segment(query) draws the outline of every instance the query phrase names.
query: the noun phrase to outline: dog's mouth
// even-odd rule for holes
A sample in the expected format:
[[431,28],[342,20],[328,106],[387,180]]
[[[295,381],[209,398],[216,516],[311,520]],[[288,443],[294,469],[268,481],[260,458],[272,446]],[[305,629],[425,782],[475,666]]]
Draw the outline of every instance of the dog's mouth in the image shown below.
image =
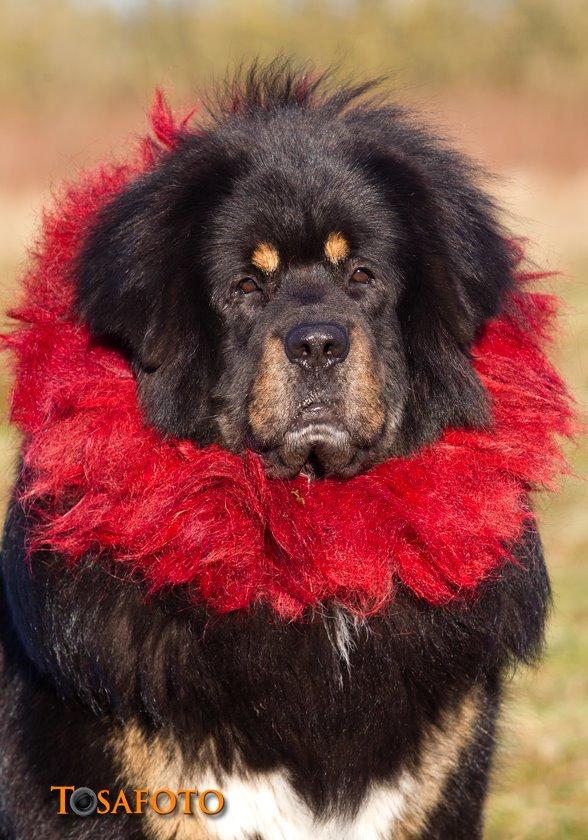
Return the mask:
[[293,421],[284,435],[281,445],[272,451],[267,459],[269,472],[273,475],[288,479],[300,473],[312,479],[335,475],[346,475],[355,453],[351,434],[345,426],[335,406],[325,402],[308,402],[300,407]]

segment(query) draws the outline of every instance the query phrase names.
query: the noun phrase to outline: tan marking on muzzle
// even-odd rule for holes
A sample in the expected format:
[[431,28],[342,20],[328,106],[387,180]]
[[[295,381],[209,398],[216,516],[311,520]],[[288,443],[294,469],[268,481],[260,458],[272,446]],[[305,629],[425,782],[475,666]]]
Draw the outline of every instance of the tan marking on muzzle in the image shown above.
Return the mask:
[[453,772],[457,770],[464,751],[473,740],[475,729],[483,705],[483,696],[479,687],[474,687],[465,696],[460,705],[445,712],[437,726],[431,725],[423,740],[420,764],[412,775],[412,782],[405,807],[405,815],[397,829],[393,834],[394,840],[415,840],[420,837],[426,826],[427,820],[439,803],[446,784]]
[[260,243],[254,250],[251,256],[251,264],[266,274],[270,274],[278,269],[280,262],[279,255],[277,249],[272,245],[268,243]]
[[249,419],[252,430],[262,442],[272,438],[278,431],[280,417],[284,416],[291,396],[290,391],[290,377],[282,340],[276,337],[272,337],[266,343],[263,351],[258,374],[252,389],[252,397],[249,407]]
[[326,258],[334,265],[336,265],[345,259],[350,254],[350,246],[343,234],[336,232],[332,232],[327,238],[325,242],[324,251]]
[[355,328],[352,333],[351,337],[349,354],[343,367],[347,381],[348,397],[345,404],[346,416],[351,427],[367,441],[373,439],[382,429],[385,419],[385,409],[382,397],[383,382],[377,371],[369,340],[363,330]]

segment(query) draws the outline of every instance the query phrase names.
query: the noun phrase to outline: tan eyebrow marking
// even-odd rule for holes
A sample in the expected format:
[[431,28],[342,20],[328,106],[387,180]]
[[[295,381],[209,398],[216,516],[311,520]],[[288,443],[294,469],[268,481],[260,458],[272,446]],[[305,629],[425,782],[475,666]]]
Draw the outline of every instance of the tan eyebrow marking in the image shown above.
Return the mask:
[[251,257],[251,263],[263,272],[269,274],[275,271],[279,266],[280,261],[277,249],[272,245],[268,243],[260,243],[254,250]]
[[327,258],[332,264],[336,265],[347,257],[350,252],[350,246],[344,235],[338,232],[332,232],[325,241],[324,252]]

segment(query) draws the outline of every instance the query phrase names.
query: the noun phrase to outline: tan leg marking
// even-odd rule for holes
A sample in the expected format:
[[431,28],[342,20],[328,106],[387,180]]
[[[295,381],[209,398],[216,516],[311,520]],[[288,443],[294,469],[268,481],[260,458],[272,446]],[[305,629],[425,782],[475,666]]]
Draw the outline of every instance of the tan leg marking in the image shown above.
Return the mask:
[[411,776],[414,781],[410,786],[403,816],[396,830],[391,833],[392,840],[416,840],[425,828],[427,820],[439,802],[445,785],[452,773],[457,767],[463,751],[471,742],[482,705],[482,693],[478,688],[473,688],[465,697],[460,707],[447,711],[438,727],[432,727],[423,740],[421,764]]
[[[113,746],[120,768],[120,780],[122,785],[132,788],[148,788],[151,792],[161,788],[177,791],[187,788],[198,789],[200,765],[203,769],[208,766],[210,758],[205,748],[200,759],[195,762],[195,767],[187,767],[172,736],[157,735],[147,738],[138,724],[130,723],[113,738]],[[143,809],[143,829],[152,840],[213,840],[217,834],[206,825],[209,818],[198,812],[195,795],[192,799],[194,814],[190,815],[183,814],[183,797],[179,797],[175,811],[167,815],[159,815],[148,806]]]

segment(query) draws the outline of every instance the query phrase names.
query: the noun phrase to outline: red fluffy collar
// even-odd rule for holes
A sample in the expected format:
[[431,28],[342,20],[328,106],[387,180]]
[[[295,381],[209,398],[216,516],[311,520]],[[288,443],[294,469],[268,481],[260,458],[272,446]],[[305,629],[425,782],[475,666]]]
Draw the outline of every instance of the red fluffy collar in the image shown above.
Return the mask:
[[[59,552],[73,565],[89,550],[113,557],[122,569],[140,573],[153,591],[168,585],[188,584],[197,599],[220,611],[231,611],[263,599],[286,617],[298,616],[306,607],[331,598],[361,613],[379,609],[392,597],[396,579],[433,604],[446,602],[472,589],[508,558],[508,545],[517,539],[530,515],[527,505],[528,490],[549,484],[563,464],[556,437],[570,433],[572,420],[565,388],[539,347],[549,334],[554,308],[554,299],[517,287],[502,316],[489,324],[474,349],[474,364],[493,401],[494,428],[490,431],[448,430],[439,441],[410,458],[393,459],[354,479],[307,482],[303,477],[287,482],[267,479],[259,457],[250,452],[238,457],[215,446],[200,448],[187,441],[165,439],[142,423],[132,373],[117,352],[90,344],[88,333],[71,315],[71,265],[84,235],[102,204],[138,173],[152,165],[158,153],[153,143],[145,141],[138,159],[131,165],[103,168],[66,193],[55,212],[45,218],[43,239],[25,283],[25,299],[15,316],[21,323],[7,340],[18,359],[11,415],[24,434],[24,461],[29,479],[23,498],[28,505],[42,500],[43,518],[30,543]],[[160,99],[153,114],[154,132],[163,145],[173,145],[180,129]]]

